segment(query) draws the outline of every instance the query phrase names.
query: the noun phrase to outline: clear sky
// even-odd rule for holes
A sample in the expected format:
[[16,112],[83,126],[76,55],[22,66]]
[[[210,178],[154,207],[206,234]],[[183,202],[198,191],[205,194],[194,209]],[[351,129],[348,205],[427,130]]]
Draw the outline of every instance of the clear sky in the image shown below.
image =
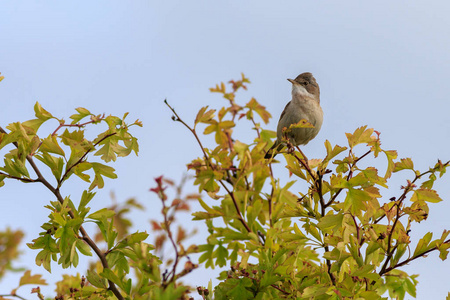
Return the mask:
[[[33,119],[33,106],[36,101],[55,115],[68,118],[76,107],[85,107],[94,112],[120,115],[130,111],[130,118],[143,120],[144,128],[133,130],[140,142],[140,156],[120,160],[114,165],[120,179],[106,181],[106,188],[99,193],[97,208],[109,202],[109,192],[114,191],[119,202],[133,196],[153,209],[136,217],[136,227],[149,229],[147,220],[159,213],[159,202],[147,190],[153,186],[153,178],[162,174],[177,180],[186,170],[185,164],[201,154],[194,140],[180,124],[172,122],[170,113],[163,103],[165,97],[187,121],[191,121],[201,106],[220,107],[223,103],[219,96],[209,93],[208,88],[219,82],[239,78],[242,71],[252,82],[248,91],[239,94],[242,102],[254,97],[275,116],[270,125],[274,130],[279,115],[290,96],[290,83],[285,80],[306,71],[314,74],[321,87],[321,99],[325,117],[321,132],[305,149],[308,157],[320,157],[324,155],[323,143],[327,138],[333,144],[345,145],[345,133],[367,124],[380,132],[384,148],[398,150],[400,157],[412,157],[417,168],[425,170],[439,158],[445,161],[450,159],[450,129],[448,96],[450,92],[450,2],[446,1],[318,1],[181,1],[21,1],[5,0],[0,2],[0,72],[6,77],[0,84],[0,125],[4,127],[11,122]],[[48,213],[42,206],[52,195],[42,187],[9,182],[0,191],[0,229],[9,226],[26,230],[26,242],[36,237]],[[450,261],[441,262],[435,253],[403,269],[412,274],[420,274],[417,299],[444,299],[449,289]],[[450,229],[450,187],[448,176],[435,186],[444,201],[431,206],[429,220],[412,229],[418,236],[432,230],[439,237],[443,229]],[[195,285],[206,285],[212,273],[198,271],[188,280]],[[33,265],[35,254],[23,246],[23,264]],[[16,278],[0,281],[0,293],[16,282]],[[405,177],[392,182],[393,195],[397,195]],[[78,186],[74,185],[62,191],[76,198]],[[50,282],[56,276],[36,267]],[[58,267],[53,265],[56,275]]]

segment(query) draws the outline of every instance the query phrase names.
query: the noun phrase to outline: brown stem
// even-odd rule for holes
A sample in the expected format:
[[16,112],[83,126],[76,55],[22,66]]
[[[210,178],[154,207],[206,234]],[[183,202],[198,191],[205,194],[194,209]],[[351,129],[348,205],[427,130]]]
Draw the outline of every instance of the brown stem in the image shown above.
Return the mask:
[[170,226],[170,222],[168,221],[166,207],[165,202],[162,198],[163,210],[164,222],[167,234],[172,244],[175,251],[175,259],[174,264],[172,270],[167,276],[171,276],[171,278],[169,282],[173,282],[175,278],[176,274],[176,268],[178,264],[179,258],[179,254],[177,246],[173,238],[172,231],[171,233]]
[[[436,246],[422,253],[398,263],[394,266],[387,268],[383,269],[385,270],[380,271],[379,275],[382,275],[387,273],[391,271],[392,270],[407,264],[412,261],[416,259],[424,256],[431,252],[436,250],[438,249],[437,246]],[[444,242],[445,243],[447,244],[450,243],[450,239],[449,239]]]
[[[316,180],[315,176],[313,175],[312,171],[309,166],[309,164],[302,159],[300,159],[295,153],[293,154],[294,156],[298,161],[305,169],[314,181]],[[297,148],[299,151],[301,150],[297,147]],[[303,154],[302,152],[303,157],[306,157]]]
[[0,294],[0,298],[7,297],[15,297],[23,300],[27,300],[27,299],[18,295],[14,293],[15,294]]
[[1,172],[0,171],[0,175],[2,175],[6,177],[6,178],[15,179],[23,182],[30,183],[38,182],[38,180],[37,179],[33,179],[27,178],[18,177]]
[[209,158],[205,151],[203,146],[199,138],[194,129],[193,129],[181,119],[172,107],[168,104],[167,100],[164,100],[164,102],[174,114],[175,116],[176,117],[172,119],[175,121],[177,121],[181,123],[193,134],[197,141],[203,153],[206,160],[211,167],[211,168],[215,169],[212,166],[212,165],[209,160]]
[[260,138],[260,132],[256,124],[256,122],[255,122],[253,117],[251,117],[251,120],[255,127],[256,133],[257,131],[258,138]]
[[53,135],[55,135],[60,128],[65,127],[76,127],[80,128],[85,126],[86,125],[96,122],[98,122],[104,119],[105,115],[104,113],[100,118],[99,120],[93,120],[80,124],[66,124],[64,123],[59,125],[52,134]]
[[[404,198],[401,200],[399,199],[395,205],[396,207],[397,205],[396,217],[389,234],[388,236],[388,240],[387,244],[388,244],[386,252],[387,256],[385,261],[380,272],[380,274],[385,272],[387,266],[394,253],[398,246],[398,244],[396,244],[391,251],[392,244],[391,246],[392,241],[392,237],[394,233],[396,225],[398,224],[398,221],[400,217],[400,206]],[[405,188],[405,192],[407,189],[409,188]]]

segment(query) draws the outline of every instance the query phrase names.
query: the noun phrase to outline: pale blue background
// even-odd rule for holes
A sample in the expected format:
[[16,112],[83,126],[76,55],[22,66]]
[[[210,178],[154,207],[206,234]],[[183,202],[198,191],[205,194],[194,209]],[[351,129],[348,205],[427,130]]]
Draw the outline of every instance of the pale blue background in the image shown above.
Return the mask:
[[[152,209],[134,216],[136,228],[148,229],[148,219],[158,215],[160,203],[148,190],[153,185],[153,178],[161,174],[177,180],[186,169],[185,164],[201,154],[195,141],[181,125],[170,120],[171,114],[162,102],[166,98],[190,124],[198,109],[205,105],[220,107],[224,102],[218,95],[210,94],[208,89],[218,82],[240,77],[242,71],[253,81],[248,91],[240,94],[241,103],[254,97],[275,116],[268,127],[275,129],[277,119],[290,95],[290,85],[285,79],[306,71],[313,72],[320,85],[325,121],[319,136],[304,149],[310,158],[324,156],[323,143],[326,139],[345,146],[345,133],[366,124],[380,131],[384,149],[398,149],[400,157],[412,157],[418,169],[425,170],[438,159],[449,160],[449,154],[450,28],[449,1],[330,1],[87,1],[1,1],[0,6],[0,72],[6,77],[0,84],[0,126],[33,118],[33,104],[38,101],[55,115],[68,118],[76,107],[85,107],[96,113],[121,114],[128,111],[131,119],[141,118],[145,127],[133,130],[140,141],[141,151],[139,156],[120,160],[114,165],[120,178],[115,181],[107,180],[105,189],[98,193],[95,209],[110,203],[109,191],[114,191],[119,202],[133,196]],[[49,212],[41,207],[53,196],[40,185],[26,185],[10,181],[0,191],[0,229],[9,226],[26,230],[26,242],[34,238]],[[418,299],[442,299],[447,295],[450,272],[450,261],[441,262],[434,252],[426,259],[420,259],[404,269],[412,274],[419,272]],[[444,228],[450,229],[449,176],[436,186],[444,202],[431,206],[430,220],[413,226],[413,238],[432,230],[439,237]],[[33,266],[35,254],[24,246],[21,264],[30,266],[52,283],[58,277],[58,266],[53,264],[54,274]],[[199,270],[187,279],[193,285],[205,285],[217,272]],[[0,281],[0,293],[7,293],[19,279],[13,276]],[[399,195],[398,189],[406,177],[394,177],[391,191],[382,192],[389,197]],[[78,200],[80,181],[63,189],[63,193]],[[239,138],[247,142],[253,137],[249,134],[237,132]],[[19,291],[25,297],[32,298],[24,288]],[[281,174],[282,166],[276,169]]]

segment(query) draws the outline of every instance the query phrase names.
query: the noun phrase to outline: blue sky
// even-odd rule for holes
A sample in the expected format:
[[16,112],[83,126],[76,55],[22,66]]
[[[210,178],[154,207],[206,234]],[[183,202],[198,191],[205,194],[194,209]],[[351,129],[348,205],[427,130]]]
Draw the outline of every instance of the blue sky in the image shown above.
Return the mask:
[[[136,217],[136,228],[148,226],[147,220],[159,211],[159,202],[147,191],[153,184],[153,178],[162,174],[178,180],[186,169],[185,164],[201,154],[194,140],[180,124],[172,122],[170,113],[163,103],[166,98],[186,121],[191,121],[201,106],[220,107],[223,103],[219,96],[209,93],[208,88],[219,82],[239,78],[242,71],[252,82],[247,91],[239,94],[242,102],[254,97],[270,111],[274,117],[269,126],[275,129],[278,117],[290,96],[290,84],[285,80],[306,71],[314,74],[321,87],[321,101],[325,116],[321,132],[305,149],[309,157],[321,157],[324,153],[323,143],[327,138],[333,144],[345,145],[345,132],[352,132],[361,125],[367,125],[380,131],[384,148],[398,150],[400,157],[412,157],[418,169],[425,170],[439,158],[445,161],[449,159],[450,135],[449,109],[450,79],[450,2],[444,1],[380,1],[374,2],[350,1],[270,1],[76,1],[17,1],[7,0],[0,3],[0,71],[5,78],[0,85],[0,125],[4,127],[11,122],[33,119],[33,106],[36,101],[55,115],[68,118],[76,107],[85,107],[94,112],[120,115],[130,111],[130,118],[142,120],[145,126],[134,131],[140,142],[140,156],[120,160],[114,165],[120,178],[106,183],[105,190],[98,193],[98,208],[109,202],[109,192],[114,191],[119,202],[133,196],[153,209]],[[26,230],[26,242],[38,236],[38,229],[48,214],[42,207],[52,196],[42,187],[9,182],[0,191],[0,229],[9,226]],[[404,268],[409,273],[419,273],[418,299],[443,299],[447,294],[450,263],[440,261],[435,253]],[[438,237],[444,228],[449,229],[450,193],[448,175],[436,187],[444,201],[431,206],[430,219],[416,228],[417,236],[433,230]],[[189,279],[192,284],[206,285],[211,273],[198,271]],[[23,264],[33,264],[35,254],[24,247]],[[79,192],[75,183],[64,191],[75,199]],[[15,279],[0,281],[0,293],[4,291]],[[403,177],[392,181],[393,194],[404,181]],[[241,140],[251,136],[237,132]],[[49,281],[58,276],[45,274]]]

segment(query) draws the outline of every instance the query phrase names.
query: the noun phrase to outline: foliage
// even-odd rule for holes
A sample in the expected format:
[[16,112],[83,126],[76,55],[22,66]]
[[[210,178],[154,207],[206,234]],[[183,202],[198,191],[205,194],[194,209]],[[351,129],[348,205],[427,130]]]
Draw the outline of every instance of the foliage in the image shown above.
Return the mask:
[[[161,202],[161,220],[151,220],[152,236],[142,231],[130,233],[131,221],[128,215],[131,209],[144,209],[135,199],[90,213],[89,205],[95,197],[95,190],[105,187],[104,177],[113,179],[118,177],[110,164],[117,159],[139,151],[137,140],[129,131],[133,125],[142,126],[138,120],[130,124],[125,122],[126,114],[121,118],[94,114],[84,108],[77,108],[70,123],[55,117],[37,103],[34,108],[36,119],[13,123],[0,130],[0,148],[10,148],[0,169],[0,186],[10,179],[28,183],[42,183],[56,198],[45,205],[50,212],[41,234],[27,245],[36,251],[36,263],[50,272],[55,262],[63,268],[77,267],[80,255],[95,257],[88,270],[81,275],[65,275],[56,285],[56,299],[187,299],[194,290],[181,282],[182,278],[202,265],[206,268],[227,267],[221,274],[219,286],[197,287],[196,292],[204,299],[379,299],[386,296],[403,299],[407,293],[415,297],[418,276],[401,271],[401,267],[434,251],[439,252],[441,260],[446,260],[450,244],[447,230],[434,240],[429,232],[414,245],[410,239],[412,224],[428,220],[429,203],[443,201],[433,188],[435,181],[444,174],[450,162],[438,162],[426,171],[417,170],[410,158],[397,159],[396,151],[382,149],[378,132],[364,126],[347,135],[348,146],[333,145],[325,140],[326,156],[321,159],[307,159],[300,149],[291,149],[276,158],[286,162],[287,173],[291,179],[285,185],[274,173],[271,165],[280,161],[263,159],[275,133],[262,127],[260,120],[266,125],[272,115],[253,97],[245,104],[238,104],[236,94],[238,90],[245,89],[249,81],[243,74],[240,80],[230,81],[231,91],[223,83],[210,90],[226,98],[226,105],[217,111],[204,106],[199,111],[192,126],[188,125],[166,101],[174,120],[184,125],[198,143],[202,156],[191,161],[187,168],[193,171],[198,193],[184,194],[182,190],[186,178],[178,185],[162,176],[155,179],[156,186],[150,189]],[[190,211],[189,201],[198,201],[203,209],[192,214],[194,220],[204,221],[209,233],[204,244],[185,246],[187,239],[195,233],[176,225],[179,213]],[[21,235],[7,230],[0,235],[0,259],[0,275],[12,268],[10,261],[16,258]],[[406,172],[412,176],[399,191],[389,190],[397,196],[385,200],[379,188],[386,189],[393,173]],[[87,183],[80,200],[60,193],[62,185],[76,176]],[[43,278],[26,270],[18,286],[0,299],[22,298],[16,291],[25,284],[45,285]],[[255,136],[252,141],[240,141],[233,137],[234,130],[247,128],[250,123]],[[40,126],[50,120],[58,120],[57,128],[49,135],[38,133]],[[98,128],[102,123],[107,128],[88,140],[87,126]],[[214,136],[213,146],[208,147],[199,133]],[[366,164],[383,160],[387,166],[383,171]],[[85,227],[86,222],[95,223],[97,232],[88,232]],[[44,299],[38,286],[31,290],[38,298]],[[174,257],[166,257],[167,247],[174,249]],[[194,253],[200,254],[198,264],[189,257]],[[175,191],[171,201],[168,187]],[[154,239],[154,246],[145,241],[150,238]],[[42,174],[51,174],[52,178],[47,178]]]
[[[416,296],[417,275],[409,275],[399,268],[433,251],[438,251],[442,260],[446,259],[450,245],[448,237],[450,232],[446,230],[438,238],[432,239],[432,233],[428,233],[412,246],[409,235],[412,224],[427,220],[430,204],[442,201],[433,186],[436,179],[444,174],[449,164],[439,161],[426,171],[418,171],[410,158],[397,159],[396,151],[382,149],[380,139],[380,133],[364,126],[347,135],[348,146],[331,145],[330,141],[325,141],[326,156],[322,159],[307,159],[300,149],[284,153],[289,175],[294,178],[285,185],[272,172],[272,163],[279,163],[275,160],[265,161],[264,154],[276,133],[261,128],[258,118],[267,124],[270,114],[253,97],[246,105],[238,105],[235,92],[250,82],[243,75],[240,81],[231,81],[231,92],[223,83],[210,90],[221,94],[230,104],[217,111],[203,106],[191,127],[171,108],[174,120],[180,122],[193,134],[201,149],[203,157],[194,159],[187,167],[195,172],[195,184],[209,196],[209,201],[203,197],[199,199],[204,210],[193,214],[195,220],[205,220],[210,233],[204,245],[198,245],[202,254],[199,262],[208,267],[231,265],[231,269],[220,276],[222,282],[214,289],[215,299],[280,299],[285,298],[308,299],[339,299],[343,298],[378,299],[387,293],[390,297],[403,299],[406,293]],[[387,188],[392,173],[409,172],[413,175],[398,192],[398,196],[386,200],[381,196],[380,188]],[[248,125],[240,119],[250,120],[256,135],[252,143],[233,139],[233,129]],[[208,149],[203,145],[198,133],[201,123],[205,126],[204,135],[214,134],[216,144]],[[371,166],[362,166],[370,155],[376,160],[385,159],[388,167],[383,172]],[[308,187],[300,190],[296,181],[302,182]]]

